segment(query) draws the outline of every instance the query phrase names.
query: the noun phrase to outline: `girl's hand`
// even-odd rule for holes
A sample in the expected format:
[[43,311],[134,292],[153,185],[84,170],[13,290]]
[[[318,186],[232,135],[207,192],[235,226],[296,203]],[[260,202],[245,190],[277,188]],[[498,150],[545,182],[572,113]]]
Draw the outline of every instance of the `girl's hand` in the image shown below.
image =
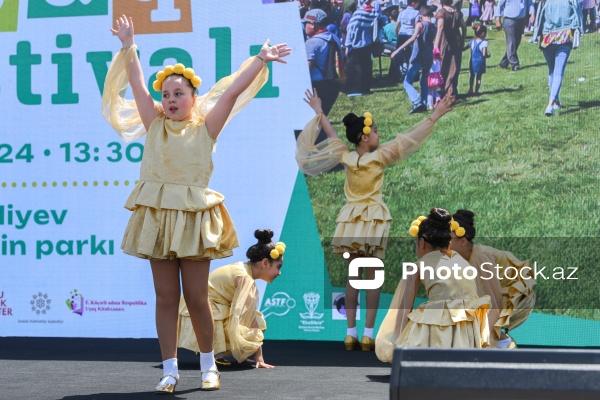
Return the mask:
[[316,114],[320,114],[323,113],[321,100],[318,96],[317,90],[313,88],[314,95],[310,90],[305,90],[305,98],[303,100],[314,110]]
[[268,369],[275,368],[275,366],[265,363],[263,358],[262,356],[258,357],[256,355],[254,361],[250,361],[255,363],[255,368],[266,368]]
[[433,113],[430,118],[434,122],[453,109],[452,107],[451,107],[455,99],[455,98],[449,95],[445,95],[441,100],[435,108]]
[[283,63],[288,63],[282,59],[290,54],[291,50],[285,43],[273,46],[269,46],[270,40],[268,39],[263,45],[260,51],[259,56],[266,62],[270,62],[275,61]]
[[117,30],[111,28],[111,32],[119,38],[125,48],[129,47],[134,44],[134,29],[132,17],[127,18],[124,14],[118,19],[116,20],[116,24]]

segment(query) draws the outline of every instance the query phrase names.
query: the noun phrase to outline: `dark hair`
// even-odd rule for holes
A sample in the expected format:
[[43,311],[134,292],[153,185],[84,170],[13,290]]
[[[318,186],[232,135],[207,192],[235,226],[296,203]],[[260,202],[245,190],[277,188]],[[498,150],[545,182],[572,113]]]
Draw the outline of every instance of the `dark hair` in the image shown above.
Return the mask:
[[432,208],[429,213],[426,219],[422,221],[419,227],[418,238],[423,238],[428,243],[437,248],[448,248],[451,238],[451,234],[450,223],[452,218],[448,211],[440,208]]
[[482,35],[487,33],[487,27],[483,24],[479,25],[476,25],[473,27],[475,36],[477,37],[481,37]]
[[361,138],[363,134],[364,123],[365,119],[364,117],[359,117],[353,113],[349,113],[343,118],[343,122],[346,128],[346,136],[348,140],[356,145],[360,143]]
[[393,9],[390,14],[390,18],[395,21],[397,21],[398,20],[399,12],[397,9]]
[[419,14],[422,16],[433,17],[434,15],[433,7],[425,5],[420,7]]
[[453,2],[453,0],[440,0],[441,4],[444,5],[448,6],[452,6]]
[[275,247],[275,243],[272,243],[273,231],[269,229],[257,229],[254,233],[255,238],[259,241],[253,245],[247,250],[246,255],[250,261],[253,263],[262,261],[264,258],[268,258],[271,262],[275,260],[271,259],[270,253]]
[[453,215],[453,219],[462,227],[465,229],[465,235],[462,237],[466,237],[470,242],[476,235],[476,229],[474,226],[474,212],[467,210],[457,210],[457,212]]

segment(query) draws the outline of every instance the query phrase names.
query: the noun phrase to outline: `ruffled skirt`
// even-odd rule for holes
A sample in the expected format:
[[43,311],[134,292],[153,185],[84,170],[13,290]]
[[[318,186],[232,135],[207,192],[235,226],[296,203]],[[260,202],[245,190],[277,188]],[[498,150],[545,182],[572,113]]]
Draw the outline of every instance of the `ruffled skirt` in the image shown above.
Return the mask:
[[333,252],[337,254],[342,254],[346,252],[363,256],[374,257],[384,260],[390,228],[391,215],[386,205],[377,203],[375,204],[346,204],[339,213],[337,220],[337,225],[332,242]]
[[239,246],[237,234],[230,215],[223,203],[224,197],[218,193],[206,188],[164,184],[141,181],[130,196],[125,206],[133,212],[128,223],[121,246],[126,254],[146,259],[167,260],[181,258],[200,260],[211,260],[232,256],[232,249]]
[[421,304],[408,315],[409,321],[400,336],[399,344],[405,347],[467,348],[481,348],[489,345],[489,328],[487,318],[487,311],[490,306],[489,296],[484,296],[478,299],[461,299],[430,301]]

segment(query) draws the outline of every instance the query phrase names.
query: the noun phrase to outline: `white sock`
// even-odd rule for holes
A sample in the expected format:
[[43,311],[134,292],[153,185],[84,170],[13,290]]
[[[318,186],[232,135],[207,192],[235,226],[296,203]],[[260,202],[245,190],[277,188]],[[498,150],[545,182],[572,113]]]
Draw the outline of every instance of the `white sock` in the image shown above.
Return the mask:
[[363,336],[366,336],[372,339],[373,339],[373,334],[374,328],[367,328],[365,327]]
[[[177,358],[172,358],[163,361],[163,376],[170,375],[176,376],[179,379]],[[176,380],[170,376],[162,379],[160,383],[163,384],[175,384]]]
[[[200,368],[202,371],[209,370],[218,370],[216,365],[213,351],[208,353],[204,353],[200,352]],[[212,382],[217,381],[218,375],[214,373],[203,373],[201,379],[204,380],[208,380]]]
[[357,338],[357,331],[356,327],[352,327],[354,328],[347,328],[347,335],[352,336],[355,338]]

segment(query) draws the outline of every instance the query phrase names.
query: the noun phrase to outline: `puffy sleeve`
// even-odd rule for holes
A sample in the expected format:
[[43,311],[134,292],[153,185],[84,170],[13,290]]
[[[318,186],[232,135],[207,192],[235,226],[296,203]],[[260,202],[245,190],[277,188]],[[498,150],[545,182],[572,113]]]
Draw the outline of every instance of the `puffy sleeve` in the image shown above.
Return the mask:
[[[207,93],[199,97],[195,102],[193,112],[196,118],[204,121],[206,116],[216,104],[223,94],[243,71],[248,68],[255,57],[251,57],[244,62],[236,72],[219,80]],[[263,67],[257,76],[244,92],[239,95],[233,108],[223,127],[223,128],[228,124],[232,117],[238,113],[253,99],[268,80],[269,72],[268,68],[264,62]]]
[[386,166],[392,165],[400,162],[410,157],[428,138],[433,131],[435,124],[429,117],[427,119],[417,124],[403,132],[398,134],[395,139],[382,144],[378,148],[379,156],[382,163]]
[[[104,117],[122,139],[126,142],[131,142],[147,133],[143,124],[134,100],[127,100],[121,95],[127,88],[129,84],[127,71],[128,71],[137,47],[134,45],[125,50],[121,50],[115,54],[112,60],[105,80],[102,98],[102,113]],[[154,104],[157,112],[162,112],[161,106],[157,103]]]
[[531,313],[535,305],[536,297],[533,288],[536,284],[529,261],[521,261],[508,251],[499,251],[496,258],[497,264],[503,268],[499,275],[503,277],[500,281],[502,296],[502,309],[500,312],[500,316],[494,326],[495,331],[499,334],[502,328],[514,329],[524,323]]
[[420,282],[417,274],[412,274],[407,277],[403,277],[400,281],[391,302],[390,307],[379,329],[375,342],[375,349],[376,355],[381,362],[391,362],[393,357],[393,353],[396,346],[400,344],[401,335],[408,322],[408,315],[412,310]]
[[257,311],[258,300],[259,294],[253,279],[249,275],[245,275],[238,278],[238,285],[231,304],[229,320],[227,331],[232,355],[238,362],[242,362],[255,353],[262,344],[264,337],[263,330],[267,328],[264,319]]
[[318,114],[308,122],[298,137],[296,149],[296,160],[301,171],[306,175],[314,176],[331,169],[339,163],[343,154],[349,150],[347,146],[340,138],[329,138],[317,144],[315,142],[321,129],[321,114]]

